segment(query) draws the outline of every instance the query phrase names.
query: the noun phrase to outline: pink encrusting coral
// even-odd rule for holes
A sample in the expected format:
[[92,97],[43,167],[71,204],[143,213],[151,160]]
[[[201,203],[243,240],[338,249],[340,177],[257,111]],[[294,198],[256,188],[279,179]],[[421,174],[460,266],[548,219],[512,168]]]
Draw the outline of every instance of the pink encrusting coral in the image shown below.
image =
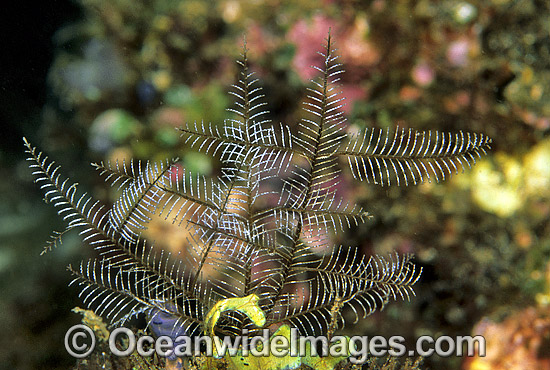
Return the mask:
[[335,21],[322,15],[315,15],[309,22],[303,19],[297,22],[291,29],[288,34],[288,39],[296,45],[296,52],[293,61],[293,65],[294,69],[303,80],[308,81],[316,75],[316,71],[310,67],[314,65],[318,65],[323,61],[323,57],[317,53],[319,45],[323,44],[326,34],[326,29],[331,29],[331,32],[336,35],[338,34],[338,28]]

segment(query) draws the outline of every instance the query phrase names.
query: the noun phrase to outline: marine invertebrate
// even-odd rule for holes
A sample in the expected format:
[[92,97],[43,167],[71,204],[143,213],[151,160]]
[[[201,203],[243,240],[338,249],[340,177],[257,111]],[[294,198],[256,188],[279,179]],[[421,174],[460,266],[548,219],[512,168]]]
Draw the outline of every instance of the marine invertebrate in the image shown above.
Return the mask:
[[[485,152],[491,141],[485,135],[468,133],[449,134],[399,129],[394,132],[368,129],[355,135],[346,135],[338,82],[342,70],[329,35],[322,56],[322,65],[314,67],[320,75],[312,83],[305,106],[306,115],[295,134],[287,125],[273,125],[267,117],[261,89],[249,68],[246,46],[243,51],[240,77],[231,92],[236,102],[222,128],[202,123],[188,123],[180,128],[182,137],[191,147],[220,158],[223,165],[222,173],[215,181],[181,170],[177,159],[160,162],[101,163],[94,165],[108,183],[123,190],[120,197],[109,210],[86,194],[78,195],[78,186],[61,177],[57,166],[25,140],[29,161],[47,201],[53,204],[69,225],[64,232],[54,234],[49,246],[55,246],[66,231],[78,228],[85,241],[99,251],[99,257],[84,262],[77,268],[69,267],[86,305],[118,326],[139,313],[147,314],[154,330],[165,333],[168,322],[172,331],[193,336],[211,328],[213,334],[237,335],[246,330],[250,333],[287,324],[304,334],[332,332],[345,322],[340,310],[350,306],[357,317],[364,317],[397,297],[409,298],[420,275],[410,255],[364,256],[353,247],[331,245],[326,237],[327,228],[338,231],[368,218],[367,212],[342,200],[337,188],[341,161],[346,162],[355,178],[382,186],[416,184],[430,180],[439,181],[474,162],[476,157]],[[154,216],[170,220],[189,233],[190,251],[177,255],[160,250],[140,236]],[[219,311],[213,321],[210,317],[221,302],[248,298],[266,320],[251,320],[250,315],[236,309]]]

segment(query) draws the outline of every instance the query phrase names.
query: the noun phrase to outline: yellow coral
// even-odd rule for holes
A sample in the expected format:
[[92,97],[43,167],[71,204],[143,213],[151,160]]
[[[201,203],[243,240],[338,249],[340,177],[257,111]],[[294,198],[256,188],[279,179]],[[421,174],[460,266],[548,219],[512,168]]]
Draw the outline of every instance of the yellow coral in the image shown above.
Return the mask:
[[526,154],[523,160],[524,170],[526,174],[525,183],[525,190],[531,195],[542,195],[543,192],[547,192],[550,187],[550,139],[546,139],[537,144],[530,152]]
[[472,197],[479,207],[486,211],[502,217],[509,217],[522,207],[523,203],[529,199],[537,197],[548,197],[550,186],[550,138],[540,142],[521,158],[514,157],[503,152],[496,153],[492,159],[484,159],[480,161],[470,174],[469,179],[465,177],[459,180],[459,184],[465,188],[470,188]]
[[[494,157],[496,164],[488,160],[480,161],[472,173],[472,197],[479,206],[486,211],[496,214],[501,217],[508,217],[518,210],[521,206],[522,200],[520,190],[522,170],[519,162],[513,158],[503,153],[497,153]],[[498,171],[498,167],[502,167],[502,171]]]

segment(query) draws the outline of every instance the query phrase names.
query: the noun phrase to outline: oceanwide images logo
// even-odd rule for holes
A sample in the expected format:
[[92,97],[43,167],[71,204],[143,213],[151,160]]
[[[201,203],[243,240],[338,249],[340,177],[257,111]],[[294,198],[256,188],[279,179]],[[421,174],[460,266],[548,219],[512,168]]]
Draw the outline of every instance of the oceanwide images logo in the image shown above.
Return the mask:
[[[154,337],[145,335],[137,337],[129,328],[120,327],[112,331],[108,339],[109,349],[114,355],[122,357],[128,356],[136,351],[140,356],[149,357],[156,353],[160,357],[173,358],[187,356],[210,356],[221,359],[227,353],[231,356],[251,356],[302,357],[307,355],[314,356],[348,357],[353,364],[363,364],[369,356],[420,356],[427,357],[435,354],[443,357],[458,356],[485,356],[486,345],[484,336],[442,336],[435,338],[428,336],[422,336],[417,339],[414,349],[406,349],[404,336],[392,336],[388,338],[381,336],[334,336],[329,339],[324,336],[299,336],[297,329],[291,329],[289,337],[283,335],[269,336],[269,330],[264,328],[262,335],[250,337],[246,335],[231,337],[204,336],[198,337],[179,336],[173,339],[169,336]],[[96,340],[93,330],[85,325],[80,324],[70,328],[65,335],[65,348],[70,355],[76,358],[83,358],[89,356],[95,348]],[[119,348],[122,342],[126,343],[126,348]]]

